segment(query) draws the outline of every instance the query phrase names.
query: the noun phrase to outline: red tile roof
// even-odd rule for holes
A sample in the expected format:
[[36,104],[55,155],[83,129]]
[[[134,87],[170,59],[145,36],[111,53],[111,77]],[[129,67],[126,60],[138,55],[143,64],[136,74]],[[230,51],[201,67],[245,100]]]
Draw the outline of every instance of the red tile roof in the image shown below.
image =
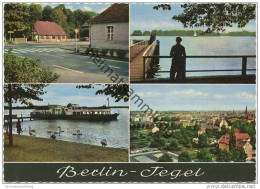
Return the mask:
[[119,22],[129,22],[129,4],[123,3],[117,3],[113,4],[105,10],[100,14],[93,18],[90,22],[93,23],[102,23]]
[[34,25],[34,27],[38,35],[49,35],[62,36],[66,35],[66,34],[62,27],[55,23],[56,22],[41,21],[37,21]]
[[200,128],[200,130],[198,131],[202,132],[206,132],[206,128]]
[[[235,133],[236,141],[236,147],[243,147],[248,139],[250,139],[250,137],[248,133]],[[219,143],[223,143],[229,145],[230,138],[229,134],[225,134],[227,135],[223,135],[219,140]]]
[[219,140],[219,143],[223,143],[229,145],[229,141],[230,139],[229,134],[225,134],[227,135],[223,135]]
[[243,147],[246,142],[246,140],[250,139],[251,138],[248,133],[235,133],[236,139],[236,146],[239,147]]

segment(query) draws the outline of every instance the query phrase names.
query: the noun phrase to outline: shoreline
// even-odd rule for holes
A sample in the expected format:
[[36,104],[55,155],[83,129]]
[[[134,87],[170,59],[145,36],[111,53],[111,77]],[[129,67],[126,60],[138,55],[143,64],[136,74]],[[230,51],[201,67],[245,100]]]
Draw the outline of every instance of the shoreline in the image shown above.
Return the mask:
[[12,147],[8,146],[8,137],[5,133],[4,140],[4,162],[128,162],[128,149],[123,149],[107,147],[96,146],[88,144],[84,144],[73,142],[57,140],[53,140],[44,138],[27,136],[13,134],[13,143],[14,143]]

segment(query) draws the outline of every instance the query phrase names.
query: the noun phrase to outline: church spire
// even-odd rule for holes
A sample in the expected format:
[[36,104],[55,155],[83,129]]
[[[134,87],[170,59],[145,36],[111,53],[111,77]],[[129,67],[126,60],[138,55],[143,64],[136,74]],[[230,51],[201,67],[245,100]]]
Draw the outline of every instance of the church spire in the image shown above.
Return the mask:
[[247,111],[247,105],[246,107],[245,112],[246,116],[248,112]]

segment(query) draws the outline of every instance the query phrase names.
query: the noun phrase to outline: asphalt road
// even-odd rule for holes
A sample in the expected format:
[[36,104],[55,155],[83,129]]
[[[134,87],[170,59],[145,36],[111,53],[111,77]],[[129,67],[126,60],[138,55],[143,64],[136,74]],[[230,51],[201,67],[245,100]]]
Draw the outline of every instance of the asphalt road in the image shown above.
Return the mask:
[[[26,56],[34,58],[39,58],[41,61],[41,67],[48,67],[55,72],[60,75],[59,79],[55,82],[60,83],[113,83],[110,77],[115,74],[119,74],[119,79],[123,79],[124,82],[128,82],[128,78],[129,68],[128,62],[124,61],[112,60],[105,59],[104,64],[108,65],[113,71],[113,75],[107,76],[109,72],[105,73],[94,63],[90,57],[86,56],[72,54],[73,51],[60,48],[60,44],[21,44],[13,46],[12,54],[13,53],[20,56]],[[69,47],[74,48],[74,45],[69,44],[65,47],[67,48]],[[5,52],[7,52],[10,46],[5,46]]]

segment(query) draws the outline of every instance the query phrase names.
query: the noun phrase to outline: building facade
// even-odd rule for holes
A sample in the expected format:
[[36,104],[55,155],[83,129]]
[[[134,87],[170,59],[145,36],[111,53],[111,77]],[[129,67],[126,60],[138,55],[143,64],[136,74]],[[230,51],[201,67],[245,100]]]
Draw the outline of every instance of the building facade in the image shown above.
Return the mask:
[[128,50],[129,48],[129,6],[128,4],[120,3],[121,4],[117,3],[116,4],[112,4],[111,6],[95,17],[90,21],[90,44],[91,48],[106,49]]
[[66,33],[61,26],[60,26],[54,22],[44,21],[37,21],[34,25],[33,41],[34,40],[38,42],[63,42],[67,40],[67,36]]

